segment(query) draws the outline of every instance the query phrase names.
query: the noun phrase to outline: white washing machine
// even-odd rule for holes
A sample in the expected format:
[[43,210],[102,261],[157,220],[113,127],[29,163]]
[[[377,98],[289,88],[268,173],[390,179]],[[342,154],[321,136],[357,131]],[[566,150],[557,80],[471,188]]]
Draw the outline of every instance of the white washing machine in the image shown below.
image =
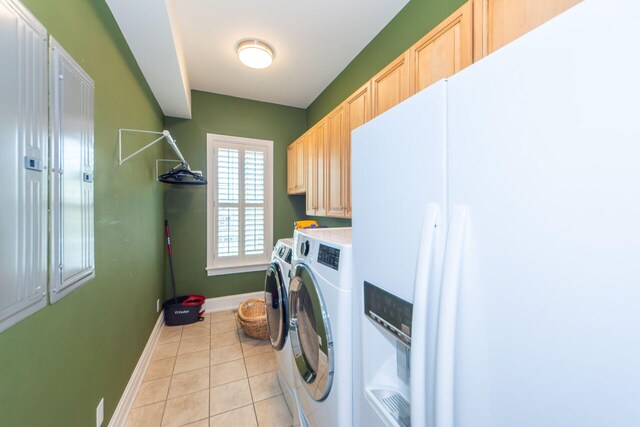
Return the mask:
[[289,293],[290,309],[290,322],[289,333],[293,356],[293,366],[295,390],[302,425],[312,427],[344,427],[352,425],[352,271],[351,228],[298,229],[294,234],[292,276]]
[[278,368],[277,373],[279,383],[289,409],[293,416],[294,425],[299,425],[298,407],[294,393],[293,357],[288,337],[289,316],[288,299],[292,254],[292,247],[293,239],[279,239],[272,253],[271,263],[267,270],[265,278],[265,294],[267,321],[271,344],[275,351],[276,364]]

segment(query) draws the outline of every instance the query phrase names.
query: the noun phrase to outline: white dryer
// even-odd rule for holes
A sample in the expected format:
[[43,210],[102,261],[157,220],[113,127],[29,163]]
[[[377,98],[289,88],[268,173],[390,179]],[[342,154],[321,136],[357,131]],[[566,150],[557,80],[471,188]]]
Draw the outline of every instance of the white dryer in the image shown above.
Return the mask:
[[312,427],[344,427],[352,425],[352,273],[351,228],[298,229],[294,234],[292,276],[289,293],[290,309],[290,323],[289,334],[294,358],[293,365],[295,389],[302,425]]
[[292,256],[292,247],[293,239],[279,239],[272,253],[271,263],[267,270],[265,278],[265,296],[267,321],[271,344],[275,351],[278,380],[289,409],[293,416],[294,425],[299,424],[298,408],[294,393],[293,357],[288,337],[289,316],[288,297]]

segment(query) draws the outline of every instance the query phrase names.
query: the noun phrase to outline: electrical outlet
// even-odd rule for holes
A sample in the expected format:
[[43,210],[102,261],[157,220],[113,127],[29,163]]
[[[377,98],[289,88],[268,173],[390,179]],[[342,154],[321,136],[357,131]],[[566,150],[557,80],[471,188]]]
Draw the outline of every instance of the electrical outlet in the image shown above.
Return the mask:
[[157,314],[160,310],[160,299],[157,299],[156,304],[156,308]]
[[96,427],[101,427],[102,424],[104,419],[104,398],[102,398],[96,409]]

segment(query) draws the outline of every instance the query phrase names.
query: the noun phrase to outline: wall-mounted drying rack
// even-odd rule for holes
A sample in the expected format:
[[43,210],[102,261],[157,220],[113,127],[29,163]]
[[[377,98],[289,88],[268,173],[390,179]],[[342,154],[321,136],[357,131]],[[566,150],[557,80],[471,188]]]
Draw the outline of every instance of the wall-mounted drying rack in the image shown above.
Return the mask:
[[[172,184],[185,185],[206,185],[207,181],[200,171],[192,171],[188,163],[178,148],[175,140],[167,129],[161,132],[131,129],[119,129],[119,165],[130,159],[160,141],[165,139],[177,155],[179,159],[156,159],[156,173],[160,182]],[[138,133],[154,135],[160,135],[159,137],[133,153],[123,158],[123,152],[122,148],[123,140],[123,133]],[[159,171],[159,162],[179,162],[179,164],[173,167],[166,172],[161,174]]]

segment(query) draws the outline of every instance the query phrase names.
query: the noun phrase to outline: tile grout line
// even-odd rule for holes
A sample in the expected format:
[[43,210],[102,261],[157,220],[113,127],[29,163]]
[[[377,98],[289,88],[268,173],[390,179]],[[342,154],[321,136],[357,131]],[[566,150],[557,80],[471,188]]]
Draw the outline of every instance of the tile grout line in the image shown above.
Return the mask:
[[244,350],[240,336],[240,329],[238,326],[236,329],[236,333],[238,337],[240,347],[243,358],[242,358],[246,376],[247,384],[248,384],[251,397],[251,401],[253,405],[254,400],[253,397],[253,393],[251,389],[251,385],[249,379],[249,375],[246,363],[245,351]]
[[[238,339],[237,345],[239,345],[242,356],[243,365],[245,369],[246,378],[244,378],[247,382],[249,389],[251,397],[251,404],[242,406],[238,408],[235,408],[212,415],[210,411],[210,418],[218,416],[251,405],[253,408],[253,396],[251,390],[250,384],[248,380],[248,374],[244,357],[244,351],[242,347],[240,338],[239,333],[239,329],[240,329],[234,314],[235,329],[236,335]],[[231,360],[225,362],[219,363],[215,365],[210,365],[210,369],[216,366],[222,365],[233,362],[236,360]],[[241,381],[241,380],[230,381],[226,383],[214,386],[217,387],[232,383],[232,382]],[[228,331],[221,331],[218,333],[226,333],[234,331],[233,329]],[[220,348],[229,346],[233,346],[236,344],[229,344],[231,345],[217,347],[215,348]],[[254,407],[254,418],[256,417]],[[210,390],[214,387],[210,385]],[[224,320],[219,322],[226,321]],[[256,421],[257,424],[257,418]]]
[[244,347],[242,346],[242,342],[240,336],[240,325],[236,322],[238,326],[237,331],[239,340],[241,341],[240,344],[241,351],[243,355],[243,362],[245,367],[245,371],[247,376],[247,382],[249,386],[249,390],[251,395],[251,405],[253,410],[254,418],[256,422],[256,426],[260,427],[259,426],[259,423],[257,415],[257,411],[255,405],[255,403],[252,390],[251,389],[251,384],[249,380],[249,374],[246,362]]
[[[163,424],[166,413],[167,404],[169,399],[169,393],[171,389],[175,375],[178,375],[193,371],[194,370],[187,371],[180,373],[176,374],[175,371],[179,354],[176,354],[175,359],[176,357],[172,371],[172,375],[169,377],[171,378],[164,403],[162,416],[161,421],[161,425]],[[183,339],[184,329],[184,325],[180,332],[180,338],[178,348],[178,353]],[[175,399],[201,392],[204,390],[200,390],[192,393],[188,393],[171,399]],[[202,419],[198,420],[192,421],[181,425],[186,425],[192,422],[202,421]],[[206,400],[209,402],[209,392]],[[207,409],[207,414],[209,414],[210,408]],[[207,415],[206,420],[210,419]],[[190,352],[186,354],[191,354]]]
[[[162,415],[160,419],[160,423],[161,427],[164,420],[164,418],[166,410],[167,402],[167,398],[165,398],[162,411]],[[171,387],[171,383],[173,378],[173,371],[174,371],[177,360],[177,353],[175,357],[176,359],[173,364],[172,373],[170,379],[169,386],[167,390],[167,396],[168,398],[168,394]],[[177,342],[179,343],[181,339],[183,330],[182,328],[180,331],[180,340]],[[166,328],[166,325],[163,325],[163,328]],[[178,347],[179,349],[179,344]],[[146,371],[145,374],[146,376]]]
[[[172,378],[176,371],[176,366],[178,363],[178,353],[176,350],[176,360],[174,360],[173,365],[173,369],[171,369],[171,377],[172,375]],[[184,331],[184,326],[182,326],[180,330],[180,340],[178,340],[178,342],[182,341],[182,334]],[[180,349],[180,347],[178,344],[178,349]]]
[[251,404],[244,405],[237,408],[230,409],[223,412],[221,412],[209,417],[211,418],[215,417],[235,411],[239,409],[245,408],[249,406],[253,406],[252,402]]
[[211,412],[211,352],[212,348],[211,341],[211,318],[209,318],[209,332],[208,340],[209,344],[208,349],[209,347],[207,362],[207,386],[208,384],[207,391],[207,424],[210,424]]
[[209,322],[209,338],[208,336],[209,344],[209,353],[207,365],[208,369],[208,383],[207,406],[207,424],[210,425],[211,421],[210,422],[211,416],[211,393],[212,395],[211,388],[212,390],[211,383],[211,376],[212,372],[211,359],[212,349],[211,340],[213,327],[210,315],[208,318]]

